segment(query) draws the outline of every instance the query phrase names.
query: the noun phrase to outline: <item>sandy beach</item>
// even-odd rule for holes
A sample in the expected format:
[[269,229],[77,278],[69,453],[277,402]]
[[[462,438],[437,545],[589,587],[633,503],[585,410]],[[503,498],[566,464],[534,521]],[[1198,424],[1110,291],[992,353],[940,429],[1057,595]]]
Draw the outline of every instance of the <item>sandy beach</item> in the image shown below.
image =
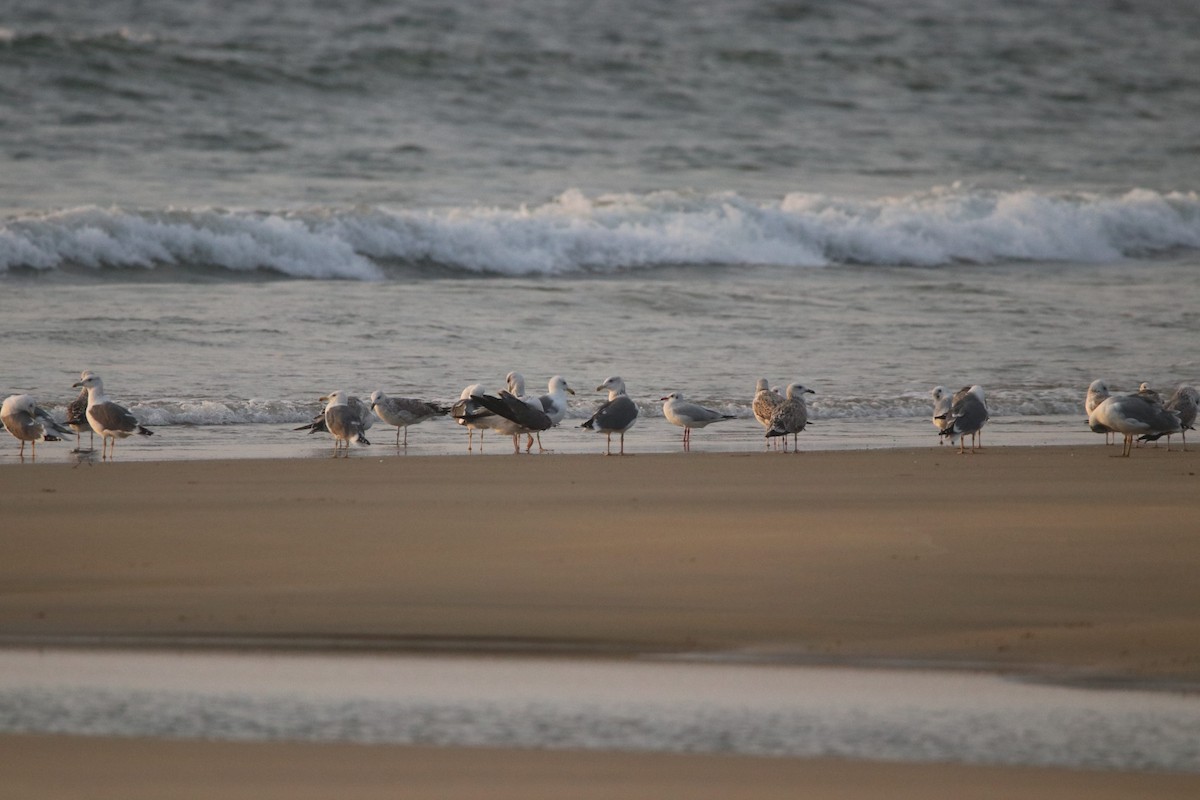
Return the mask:
[[[1190,688],[1200,685],[1199,466],[1196,454],[1145,448],[1122,460],[1115,449],[1094,445],[1067,448],[991,448],[963,457],[945,448],[860,452],[589,456],[374,458],[13,466],[1,468],[0,633],[6,646],[55,645],[396,650],[622,657],[642,653],[715,653],[799,663],[915,665],[1034,673],[1060,680]],[[923,797],[937,791],[960,797],[1196,796],[1199,776],[800,760],[309,745],[201,743],[8,736],[0,752],[23,797],[160,796],[165,781],[207,797],[406,796],[478,797],[645,796],[730,797],[830,797]],[[96,794],[91,777],[102,768],[111,794]],[[54,774],[14,764],[56,763]]]

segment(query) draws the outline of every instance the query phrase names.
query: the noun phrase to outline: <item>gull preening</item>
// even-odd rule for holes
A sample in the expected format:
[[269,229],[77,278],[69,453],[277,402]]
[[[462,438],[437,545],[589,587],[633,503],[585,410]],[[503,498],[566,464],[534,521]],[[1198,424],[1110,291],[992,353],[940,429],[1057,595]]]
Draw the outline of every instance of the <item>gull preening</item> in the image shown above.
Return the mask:
[[[933,402],[932,423],[940,432],[943,426],[944,421],[949,417],[953,400],[951,393],[944,386],[938,385],[931,390],[931,395]],[[939,446],[943,443],[939,435]]]
[[952,445],[958,440],[960,454],[965,452],[965,437],[969,434],[972,440],[971,449],[973,453],[982,448],[981,428],[990,419],[982,386],[973,385],[960,390],[953,396],[950,410],[943,421],[938,436],[948,438]]
[[1134,436],[1155,434],[1154,438],[1182,432],[1179,413],[1167,408],[1144,395],[1140,393],[1121,396],[1111,396],[1100,403],[1089,416],[1089,425],[1093,431],[1100,432],[1110,430],[1123,435],[1124,441],[1122,456],[1128,457],[1133,447]]
[[[1092,413],[1100,403],[1112,395],[1111,394],[1104,380],[1096,379],[1089,385],[1085,402],[1085,410],[1090,420]],[[1111,444],[1115,442],[1115,432],[1109,429],[1097,430],[1106,435],[1106,444]]]
[[620,455],[624,455],[623,445],[625,432],[635,424],[639,413],[637,406],[626,393],[626,385],[620,376],[612,376],[596,387],[596,391],[608,391],[608,400],[600,405],[592,416],[580,426],[607,435],[606,455],[611,455],[611,435],[617,432],[620,436]]
[[[470,399],[498,416],[501,421],[492,425],[496,430],[511,435],[515,454],[520,452],[519,440],[522,433],[530,434],[549,429],[553,424],[549,416],[542,410],[540,401],[535,400],[536,406],[527,399],[520,397],[506,390],[502,390],[498,396],[484,395],[472,395]],[[531,442],[527,448],[527,452],[532,446],[532,435]]]
[[88,403],[86,409],[86,417],[93,431],[102,436],[102,458],[111,458],[115,453],[115,443],[118,438],[124,438],[134,434],[149,436],[154,435],[152,431],[140,425],[135,416],[124,407],[109,399],[105,393],[102,378],[94,373],[86,372],[85,377],[73,385],[73,388],[85,387],[88,392]]
[[[1194,429],[1194,425],[1200,403],[1200,392],[1190,385],[1183,385],[1178,387],[1172,395],[1164,405],[1164,409],[1177,415],[1180,427],[1179,432],[1183,442],[1183,450],[1186,451],[1186,430]],[[1137,437],[1144,441],[1155,441],[1163,436],[1167,436],[1167,449],[1170,450],[1170,438],[1174,433],[1165,431],[1156,433],[1147,433]]]
[[788,448],[787,435],[792,435],[793,452],[798,452],[798,433],[804,430],[808,422],[807,407],[803,395],[807,393],[815,394],[814,390],[810,389],[799,383],[791,383],[786,389],[786,397],[776,408],[771,417],[770,426],[765,435],[768,438],[783,437],[785,453]]
[[451,407],[451,415],[459,425],[464,426],[468,431],[468,450],[472,451],[474,431],[479,429],[480,435],[480,453],[483,449],[483,443],[484,431],[504,422],[503,418],[499,417],[471,398],[487,394],[485,387],[482,383],[475,383],[463,388],[458,401]]
[[418,424],[426,420],[448,413],[449,410],[432,403],[413,398],[394,398],[387,396],[382,390],[376,390],[370,395],[369,406],[382,422],[396,427],[396,445],[400,447],[400,432],[404,432],[403,446],[407,448],[407,426]]
[[334,437],[334,456],[336,457],[341,449],[348,458],[351,440],[363,445],[371,444],[363,434],[367,428],[361,410],[352,406],[349,402],[350,396],[342,390],[337,390],[319,399],[327,404],[322,415],[325,429]]
[[36,459],[36,445],[38,441],[61,441],[61,435],[69,436],[74,432],[71,428],[59,423],[46,411],[37,405],[36,400],[28,394],[7,397],[0,406],[0,421],[8,432],[20,442],[19,458],[23,459],[25,442],[31,442],[32,457]]
[[664,416],[670,423],[683,428],[683,446],[685,451],[690,449],[691,432],[693,428],[703,428],[712,423],[735,418],[735,415],[728,415],[686,400],[681,392],[673,392],[662,398]]

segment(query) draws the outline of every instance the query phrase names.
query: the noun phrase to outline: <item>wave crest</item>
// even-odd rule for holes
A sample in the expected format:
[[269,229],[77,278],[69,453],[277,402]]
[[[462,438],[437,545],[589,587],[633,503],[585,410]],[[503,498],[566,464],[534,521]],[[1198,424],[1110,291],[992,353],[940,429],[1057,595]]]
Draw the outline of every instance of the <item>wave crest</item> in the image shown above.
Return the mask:
[[1200,250],[1200,196],[1137,190],[1114,196],[991,191],[953,186],[897,197],[860,200],[794,192],[777,202],[754,202],[733,193],[664,192],[589,196],[573,189],[540,206],[395,209],[380,207],[330,208],[267,212],[212,209],[135,210],[91,207],[15,217],[0,223],[0,270],[86,268],[95,271],[171,267],[232,273],[265,273],[294,278],[385,280],[395,267],[429,266],[454,272],[502,275],[563,275],[682,265],[757,265],[813,267],[841,264],[938,266],[943,264],[1024,261],[1109,262],[1183,248]]

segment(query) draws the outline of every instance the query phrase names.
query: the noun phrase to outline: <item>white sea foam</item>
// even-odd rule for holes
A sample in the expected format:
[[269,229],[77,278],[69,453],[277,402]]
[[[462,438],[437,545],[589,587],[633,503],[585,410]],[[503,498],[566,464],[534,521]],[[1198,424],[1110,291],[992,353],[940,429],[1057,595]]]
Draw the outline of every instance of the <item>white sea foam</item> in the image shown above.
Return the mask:
[[935,266],[962,262],[1059,261],[1102,263],[1171,250],[1200,248],[1200,195],[1137,190],[1115,196],[988,191],[954,186],[903,196],[864,200],[795,193],[777,202],[754,202],[733,193],[701,194],[666,192],[589,197],[573,189],[540,206],[427,209],[350,208],[260,212],[212,209],[149,211],[91,207],[11,218],[0,224],[0,273],[19,268],[42,270],[85,267],[95,271],[173,267],[243,274],[260,271],[294,278],[384,280],[392,267],[423,265],[461,272],[506,275],[561,275],[678,265],[769,265],[798,268],[842,264]]

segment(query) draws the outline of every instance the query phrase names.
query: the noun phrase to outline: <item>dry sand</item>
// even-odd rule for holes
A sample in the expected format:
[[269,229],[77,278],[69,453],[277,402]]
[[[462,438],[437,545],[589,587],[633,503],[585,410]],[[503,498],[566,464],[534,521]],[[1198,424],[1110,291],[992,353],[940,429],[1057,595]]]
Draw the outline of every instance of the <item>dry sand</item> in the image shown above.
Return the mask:
[[[1114,447],[994,448],[963,457],[943,447],[917,451],[596,456],[459,457],[8,466],[0,469],[0,643],[111,642],[146,645],[191,641],[214,646],[347,647],[555,652],[616,656],[645,651],[738,651],[805,662],[899,661],[1033,671],[1073,678],[1200,683],[1200,454],[1142,449],[1128,459],[1113,458]],[[0,740],[2,757],[27,750],[88,785],[89,758],[108,765],[113,794],[60,792],[28,771],[21,797],[134,796],[143,752],[181,766],[158,779],[183,781],[203,797],[396,797],[411,782],[416,797],[713,796],[804,797],[900,797],[897,780],[920,796],[1169,796],[1173,785],[1200,797],[1200,776],[1109,775],[1065,771],[808,761],[285,745],[233,745],[10,737]],[[237,762],[237,782],[202,767]]]

